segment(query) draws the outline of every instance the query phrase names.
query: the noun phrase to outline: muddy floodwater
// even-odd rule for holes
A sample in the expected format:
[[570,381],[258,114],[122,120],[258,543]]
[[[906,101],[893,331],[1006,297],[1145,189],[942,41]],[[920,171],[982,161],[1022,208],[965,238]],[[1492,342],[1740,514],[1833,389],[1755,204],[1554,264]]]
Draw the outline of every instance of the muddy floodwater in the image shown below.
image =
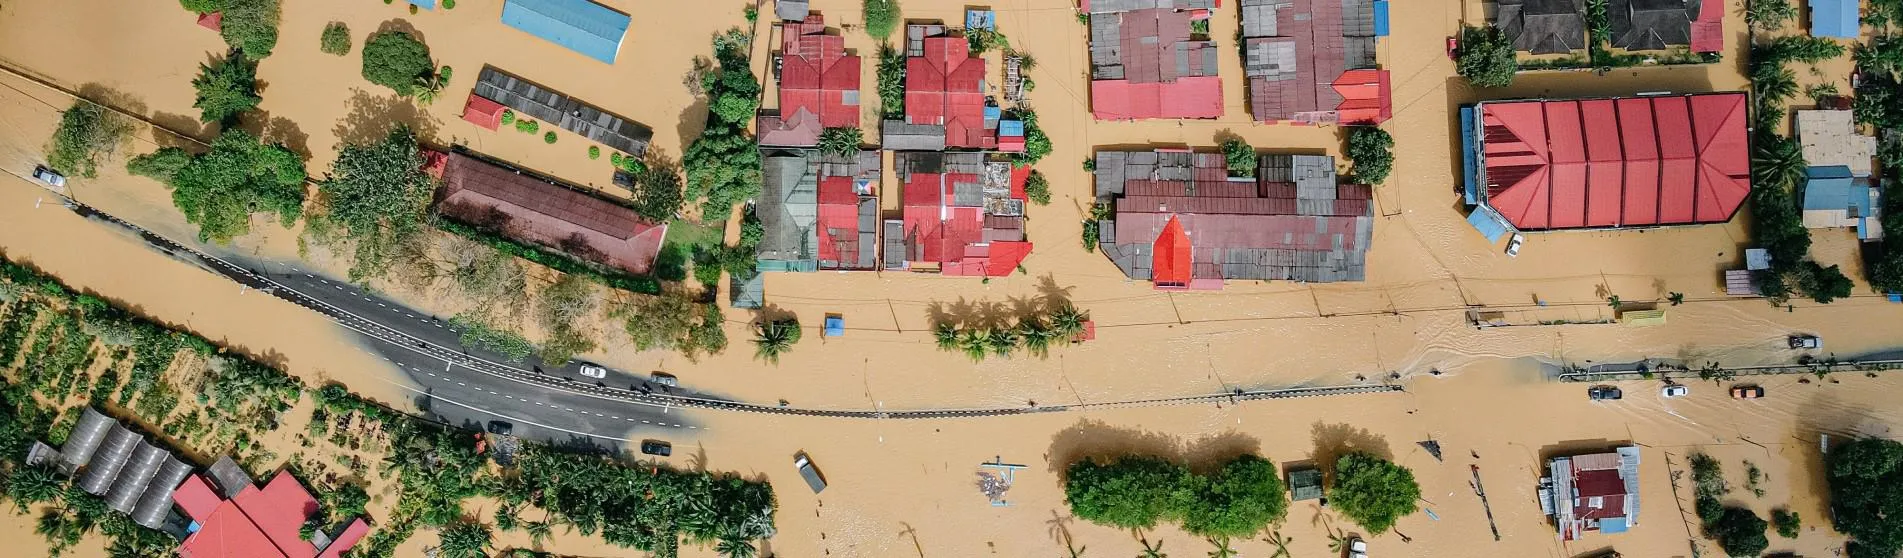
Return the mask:
[[[604,347],[586,358],[629,371],[667,370],[704,391],[754,402],[849,410],[996,407],[1112,402],[1301,385],[1399,383],[1402,393],[953,420],[850,420],[694,412],[700,431],[675,437],[672,463],[773,480],[782,508],[770,549],[779,556],[1060,556],[1065,532],[1093,556],[1136,554],[1131,534],[1068,519],[1057,472],[1076,457],[1145,451],[1203,463],[1255,451],[1281,464],[1323,458],[1350,446],[1391,456],[1418,474],[1426,508],[1371,542],[1380,556],[1568,557],[1614,545],[1628,556],[1690,556],[1689,483],[1671,481],[1695,450],[1716,456],[1739,487],[1749,460],[1769,476],[1762,498],[1734,490],[1732,498],[1760,513],[1788,505],[1808,524],[1798,540],[1772,538],[1772,549],[1822,556],[1843,539],[1825,527],[1819,435],[1888,435],[1900,419],[1901,376],[1764,377],[1765,400],[1733,401],[1720,384],[1696,383],[1687,399],[1660,399],[1657,382],[1625,382],[1625,401],[1589,403],[1582,385],[1549,381],[1545,368],[1657,359],[1744,365],[1794,362],[1786,335],[1816,333],[1839,359],[1898,348],[1903,308],[1869,291],[1850,230],[1814,230],[1813,257],[1857,279],[1856,295],[1826,306],[1797,300],[1788,308],[1723,295],[1722,270],[1741,266],[1749,225],[1530,234],[1516,259],[1469,228],[1459,204],[1454,110],[1477,100],[1743,89],[1741,3],[1728,2],[1726,59],[1711,65],[1523,75],[1510,89],[1475,91],[1455,76],[1443,42],[1462,24],[1483,21],[1480,2],[1404,2],[1392,4],[1393,33],[1378,44],[1381,63],[1392,71],[1396,171],[1375,193],[1377,215],[1365,283],[1233,282],[1220,292],[1164,293],[1128,279],[1078,242],[1093,190],[1081,163],[1098,147],[1216,146],[1218,134],[1237,134],[1266,152],[1340,153],[1339,128],[1253,124],[1246,113],[1241,63],[1231,41],[1217,39],[1227,116],[1203,121],[1094,122],[1088,110],[1086,31],[1067,0],[995,2],[999,30],[1038,61],[1030,101],[1056,148],[1037,168],[1051,179],[1053,203],[1028,209],[1027,236],[1037,245],[1020,274],[987,280],[904,273],[769,274],[767,304],[814,327],[829,312],[847,319],[843,338],[810,334],[775,367],[752,359],[747,311],[727,309],[729,351],[693,362],[671,353],[636,351],[608,318],[592,325]],[[362,352],[357,337],[321,316],[153,251],[137,238],[76,216],[27,179],[73,90],[198,139],[216,134],[197,123],[189,80],[224,43],[169,0],[12,0],[0,4],[0,64],[22,75],[0,72],[0,207],[0,250],[70,283],[238,349],[275,358],[308,382],[335,380],[382,401],[403,402],[411,386],[400,370]],[[586,158],[587,141],[571,134],[548,146],[536,135],[484,130],[459,119],[463,99],[485,63],[518,74],[653,127],[655,151],[675,158],[698,132],[705,105],[682,82],[715,31],[746,24],[740,2],[601,2],[635,16],[617,63],[609,66],[500,25],[500,0],[463,0],[456,9],[410,15],[401,4],[286,0],[277,51],[260,65],[264,102],[244,125],[307,156],[314,176],[326,170],[341,142],[364,142],[403,122],[437,145],[455,143],[615,195],[606,161]],[[1642,446],[1642,515],[1629,534],[1559,542],[1533,496],[1544,455],[1628,443]],[[935,319],[1004,320],[1059,298],[1091,313],[1097,340],[1054,349],[1049,359],[971,360],[935,349],[928,330]],[[318,33],[332,20],[348,23],[357,46],[375,29],[412,29],[456,75],[437,103],[423,108],[361,78],[357,51],[340,58],[317,51]],[[123,153],[96,178],[71,181],[76,198],[176,240],[195,236],[159,183],[123,172]],[[303,264],[340,278],[349,263],[297,242],[299,232],[258,217],[252,234],[211,250]],[[812,0],[863,63],[863,122],[877,120],[875,41],[862,32],[858,0]],[[1310,502],[1297,503],[1279,528],[1297,557],[1327,555],[1328,528],[1356,529]],[[980,462],[1023,464],[1005,507],[991,507],[975,488]],[[432,315],[452,315],[469,301],[372,282],[381,291]],[[1615,323],[1608,297],[1667,310],[1667,324],[1634,328]],[[546,549],[585,556],[635,555],[588,537],[558,533]],[[906,0],[906,19],[961,22],[964,2]],[[0,530],[25,556],[43,554],[29,516],[0,518]],[[1167,527],[1146,535],[1177,556],[1202,555],[1208,544]],[[809,452],[832,486],[815,497],[790,465],[795,452]],[[140,126],[130,154],[189,141]],[[1228,1],[1212,17],[1210,36],[1235,37],[1237,9]],[[1496,542],[1471,484],[1477,465],[1501,535]],[[1515,327],[1473,329],[1468,309],[1499,313]],[[1244,556],[1269,555],[1270,545],[1259,540],[1237,543]],[[425,530],[403,549],[411,557],[436,540]],[[1432,438],[1446,450],[1440,462],[1416,445]],[[498,534],[503,546],[530,544],[520,532]],[[764,72],[768,44],[755,44],[755,71]],[[896,187],[888,176],[884,205],[896,208]],[[90,539],[71,555],[104,555]]]

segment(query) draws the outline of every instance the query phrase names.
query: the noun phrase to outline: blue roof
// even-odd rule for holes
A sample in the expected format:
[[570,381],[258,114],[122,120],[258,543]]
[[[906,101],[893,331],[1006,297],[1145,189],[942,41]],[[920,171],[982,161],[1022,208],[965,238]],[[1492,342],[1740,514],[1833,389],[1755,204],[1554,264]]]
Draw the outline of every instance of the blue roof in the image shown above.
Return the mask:
[[1463,177],[1463,190],[1464,200],[1467,205],[1475,205],[1479,203],[1478,174],[1482,170],[1479,163],[1479,151],[1480,147],[1474,128],[1475,118],[1475,108],[1471,106],[1462,106],[1459,111],[1459,119],[1461,130]]
[[1625,517],[1619,517],[1617,518],[1608,518],[1600,520],[1599,525],[1600,532],[1604,534],[1617,534],[1624,533],[1629,529]]
[[1389,5],[1389,0],[1376,0],[1373,2],[1374,30],[1375,37],[1384,37],[1389,36],[1390,32]]
[[1847,166],[1814,166],[1807,169],[1808,180],[1805,187],[1802,206],[1803,210],[1849,210],[1854,208],[1858,215],[1870,215],[1873,208],[1871,201],[1871,189],[1867,182],[1853,178]]
[[507,0],[500,19],[505,24],[609,64],[614,63],[622,40],[630,24],[630,16],[586,0]]
[[1012,137],[1020,137],[1024,136],[1024,129],[1023,122],[1019,120],[1004,120],[1000,122],[999,131],[999,136]]
[[832,316],[827,316],[824,321],[824,336],[829,337],[837,337],[842,336],[844,331],[843,322],[843,317],[834,315]]
[[438,0],[407,0],[411,4],[423,8],[423,9],[434,10]]
[[1818,37],[1827,37],[1851,39],[1860,38],[1859,0],[1809,0],[1811,15],[1811,35]]
[[992,10],[967,9],[965,28],[970,29],[991,29],[995,30],[995,14]]
[[1495,243],[1511,229],[1503,217],[1496,212],[1489,206],[1482,205],[1475,207],[1466,220],[1491,243]]

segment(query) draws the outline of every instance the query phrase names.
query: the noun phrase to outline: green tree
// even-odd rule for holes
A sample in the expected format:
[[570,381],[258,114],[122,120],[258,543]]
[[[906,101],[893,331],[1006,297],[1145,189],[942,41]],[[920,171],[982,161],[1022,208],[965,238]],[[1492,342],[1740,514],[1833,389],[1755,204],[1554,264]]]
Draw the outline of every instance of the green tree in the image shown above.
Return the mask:
[[1751,0],[1746,3],[1745,14],[1746,23],[1760,31],[1775,31],[1796,17],[1796,10],[1794,5],[1785,0]]
[[220,32],[228,46],[242,51],[245,57],[253,61],[261,60],[271,55],[278,38],[278,28],[280,17],[279,0],[224,0],[220,10],[222,14]]
[[1374,535],[1386,532],[1402,516],[1415,512],[1421,492],[1410,469],[1365,453],[1353,452],[1339,457],[1335,467],[1332,503],[1345,516],[1361,525]]
[[1856,440],[1832,449],[1826,456],[1826,479],[1830,492],[1831,519],[1835,529],[1850,536],[1852,540],[1850,556],[1894,556],[1903,549],[1903,443],[1885,439],[1868,438]]
[[324,221],[327,226],[312,226],[313,230],[333,229],[341,234],[336,238],[321,238],[335,245],[351,247],[355,257],[349,274],[352,281],[384,276],[400,256],[398,247],[427,229],[427,211],[437,182],[424,169],[424,154],[413,132],[405,126],[399,126],[378,142],[364,145],[344,145],[324,179],[318,182],[317,202],[312,221]]
[[192,82],[196,92],[196,99],[193,106],[201,110],[201,121],[228,127],[235,125],[242,114],[255,109],[262,100],[257,91],[255,62],[246,59],[233,52],[222,59],[200,65],[200,72]]
[[1221,146],[1225,157],[1228,175],[1238,177],[1254,177],[1259,163],[1258,156],[1254,148],[1242,139],[1233,137],[1224,141]]
[[1350,127],[1345,154],[1352,164],[1351,177],[1355,183],[1372,185],[1383,183],[1391,172],[1394,161],[1392,150],[1394,143],[1392,136],[1381,128],[1369,126]]
[[626,310],[627,320],[624,327],[638,350],[672,349],[689,354],[696,345],[690,341],[690,336],[697,326],[702,310],[689,294],[676,291],[667,291],[658,296],[642,297]]
[[330,22],[320,36],[320,51],[329,54],[340,56],[348,54],[352,46],[352,42],[348,26],[342,22]]
[[468,521],[454,522],[443,528],[440,533],[439,555],[451,558],[486,558],[488,548],[492,545],[493,533],[489,525]]
[[1706,534],[1717,542],[1722,549],[1731,557],[1756,557],[1768,547],[1769,543],[1765,533],[1768,524],[1747,508],[1735,507],[1726,507],[1717,521],[1706,526]]
[[64,174],[92,178],[97,176],[98,164],[111,157],[129,139],[134,128],[128,119],[95,103],[77,99],[72,106],[61,113],[60,123],[47,147],[46,155],[48,166]]
[[1048,205],[1051,200],[1051,195],[1048,180],[1040,171],[1032,170],[1027,176],[1024,188],[1027,198],[1038,205]]
[[1499,30],[1489,25],[1463,26],[1455,53],[1457,72],[1478,87],[1504,87],[1511,84],[1518,67],[1511,41]]
[[549,521],[533,521],[524,523],[524,530],[530,535],[532,544],[539,546],[552,534],[552,529]]
[[376,33],[368,38],[362,50],[362,76],[372,83],[385,86],[406,97],[413,95],[418,87],[419,79],[431,76],[436,68],[427,45],[406,32],[393,30]]
[[560,279],[541,290],[536,316],[538,323],[548,335],[541,348],[541,356],[546,363],[565,363],[573,355],[593,350],[596,344],[578,325],[592,320],[599,305],[599,298],[593,282],[578,274],[565,274]]
[[709,97],[709,117],[700,137],[694,140],[683,153],[682,166],[688,170],[684,198],[701,201],[702,219],[721,220],[729,216],[735,204],[758,195],[761,183],[759,150],[748,130],[758,105],[761,87],[750,71],[746,50],[747,36],[736,28],[715,37],[714,44],[719,66],[703,75],[702,87]]
[[903,112],[906,65],[906,58],[889,43],[881,42],[878,52],[877,67],[878,92],[882,117],[889,120],[903,118]]
[[959,331],[956,326],[950,323],[938,323],[933,326],[934,337],[937,348],[942,351],[955,352],[960,349]]
[[1055,331],[1042,316],[1032,315],[1019,318],[1014,330],[1027,352],[1033,356],[1042,358],[1047,356],[1051,342],[1056,336]]
[[677,168],[656,166],[634,174],[636,187],[631,200],[633,207],[638,215],[652,223],[669,223],[678,216],[685,201],[681,178]]
[[890,36],[900,22],[900,12],[898,0],[863,0],[864,30],[875,39],[883,40]]
[[1066,500],[1075,516],[1098,524],[1125,529],[1149,529],[1161,521],[1176,518],[1194,493],[1183,488],[1191,483],[1191,474],[1182,466],[1156,457],[1126,456],[1106,464],[1084,459],[1069,466],[1066,477]]
[[65,482],[57,471],[46,465],[19,467],[6,481],[6,496],[14,502],[17,513],[25,513],[31,505],[57,501],[65,492]]
[[1286,516],[1288,501],[1283,484],[1272,462],[1259,456],[1244,454],[1224,465],[1189,503],[1184,513],[1183,524],[1185,530],[1197,535],[1225,540],[1232,538],[1249,538],[1270,524],[1279,522]]
[[834,127],[824,129],[819,138],[818,148],[823,153],[838,156],[850,156],[859,152],[863,141],[863,131],[856,127]]
[[1014,155],[1012,159],[1013,164],[1017,166],[1028,166],[1033,165],[1050,154],[1053,149],[1053,145],[1049,137],[1040,127],[1037,114],[1027,107],[1022,106],[1006,111],[1004,119],[1015,119],[1023,122],[1025,133],[1025,150]]
[[128,161],[128,171],[159,179],[171,187],[174,204],[198,227],[201,240],[223,243],[249,232],[249,216],[255,212],[277,214],[282,225],[289,227],[300,216],[305,195],[303,162],[296,154],[278,144],[264,144],[244,130],[230,129],[214,140],[209,152],[194,156],[172,146]]
[[1813,261],[1806,261],[1797,265],[1793,272],[1798,288],[1814,301],[1820,303],[1827,303],[1850,296],[1853,288],[1853,281],[1843,274],[1837,265],[1824,267]]
[[757,549],[750,540],[734,536],[721,536],[718,541],[715,548],[720,555],[726,558],[752,558],[757,556]]
[[1796,538],[1800,535],[1801,525],[1801,520],[1798,513],[1785,508],[1777,508],[1772,511],[1772,523],[1777,533],[1784,538]]
[[1088,313],[1079,310],[1068,303],[1063,303],[1050,313],[1051,323],[1055,337],[1066,342],[1072,342],[1085,332],[1086,322],[1090,321]]
[[790,350],[802,338],[802,330],[797,318],[786,318],[760,322],[756,325],[754,341],[756,348],[756,357],[767,362],[777,365],[781,355]]

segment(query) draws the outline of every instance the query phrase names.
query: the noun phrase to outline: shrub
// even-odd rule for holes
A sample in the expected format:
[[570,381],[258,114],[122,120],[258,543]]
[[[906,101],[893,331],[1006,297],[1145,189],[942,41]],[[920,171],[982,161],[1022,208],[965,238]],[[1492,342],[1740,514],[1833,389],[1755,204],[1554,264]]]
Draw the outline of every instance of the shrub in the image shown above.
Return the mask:
[[347,54],[351,49],[351,39],[347,25],[342,22],[333,22],[328,24],[320,36],[320,51],[329,54],[341,56]]
[[1332,502],[1343,515],[1355,521],[1375,535],[1386,532],[1399,517],[1412,513],[1417,510],[1416,500],[1420,499],[1420,490],[1410,469],[1368,454],[1356,452],[1341,456],[1336,462]]
[[544,134],[543,138],[546,144],[553,144],[557,142],[558,138],[556,133],[552,131],[549,131]]
[[1747,24],[1761,31],[1773,31],[1778,29],[1797,16],[1795,6],[1786,0],[1752,0],[1746,3],[1745,17]]
[[436,67],[430,57],[430,52],[427,46],[406,32],[400,31],[384,31],[371,36],[363,47],[363,77],[370,82],[388,87],[404,97],[413,95],[420,79],[431,77]]
[[743,14],[745,18],[750,24],[757,23],[758,15],[758,7],[749,3],[743,10]]
[[1518,67],[1512,44],[1501,31],[1489,25],[1463,27],[1455,54],[1458,73],[1477,87],[1504,87],[1511,84]]
[[1772,510],[1772,523],[1777,533],[1784,538],[1796,538],[1800,535],[1801,525],[1800,517],[1796,512],[1783,508]]
[[1228,175],[1238,177],[1254,177],[1259,163],[1255,149],[1248,143],[1239,138],[1231,138],[1224,141],[1221,147],[1225,157]]
[[1392,148],[1394,143],[1390,134],[1381,128],[1369,126],[1357,126],[1350,129],[1345,155],[1352,164],[1351,176],[1354,182],[1361,184],[1382,184],[1391,172],[1394,159]]
[[890,36],[898,25],[900,20],[898,0],[863,0],[864,29],[873,38],[882,40]]
[[256,89],[256,64],[238,55],[234,52],[223,59],[200,65],[199,75],[193,79],[192,84],[196,91],[195,107],[201,110],[200,120],[209,123],[217,123],[226,128],[236,124],[240,115],[254,109],[262,100]]
[[600,150],[599,146],[589,146],[588,151],[588,155],[591,160],[599,159],[600,155]]
[[515,121],[515,126],[518,131],[525,133],[536,133],[539,129],[539,122],[537,121],[524,119],[519,119]]
[[1039,205],[1049,205],[1051,197],[1048,181],[1040,172],[1033,170],[1029,174],[1026,180],[1025,187],[1026,196],[1033,202]]
[[442,7],[446,10],[454,9],[456,6],[456,0],[442,0],[441,3]]
[[505,109],[500,117],[500,125],[507,126],[513,125],[516,121],[516,114],[510,109]]
[[494,351],[516,361],[520,361],[533,354],[535,347],[529,340],[517,333],[494,327],[474,314],[464,313],[451,318],[450,322],[451,326],[461,330],[459,342],[466,346]]
[[272,52],[277,41],[280,12],[279,0],[226,0],[221,10],[221,35],[230,47],[241,50],[246,58],[255,61],[268,57]]
[[1014,154],[1012,163],[1017,166],[1028,166],[1034,164],[1050,154],[1053,148],[1051,140],[1041,129],[1038,122],[1037,114],[1027,107],[1020,107],[1009,110],[1004,114],[1004,118],[1022,120],[1025,132],[1025,152]]
[[1285,517],[1289,502],[1273,463],[1258,456],[1242,454],[1207,476],[1192,474],[1186,467],[1157,457],[1123,456],[1103,465],[1089,459],[1072,464],[1066,471],[1065,497],[1075,516],[1098,524],[1127,529],[1148,529],[1163,521],[1180,522],[1187,532],[1210,538],[1246,538]]
[[91,178],[97,176],[97,167],[104,160],[111,157],[118,148],[129,139],[134,129],[130,120],[95,103],[77,99],[72,106],[61,113],[60,123],[48,145],[46,156],[48,166],[64,174]]
[[878,91],[881,103],[879,108],[884,119],[898,119],[903,117],[904,93],[904,84],[906,68],[906,59],[891,44],[882,42],[879,48],[877,67]]

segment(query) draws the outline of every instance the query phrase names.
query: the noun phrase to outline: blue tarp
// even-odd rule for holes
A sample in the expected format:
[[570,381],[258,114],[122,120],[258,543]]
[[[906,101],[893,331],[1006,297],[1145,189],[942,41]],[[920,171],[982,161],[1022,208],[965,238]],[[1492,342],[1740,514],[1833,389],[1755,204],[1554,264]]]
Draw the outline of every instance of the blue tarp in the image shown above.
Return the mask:
[[1617,518],[1608,518],[1600,520],[1599,527],[1600,532],[1604,534],[1619,534],[1627,532],[1628,528],[1625,518],[1621,517]]
[[1497,243],[1511,228],[1502,216],[1488,206],[1482,205],[1475,207],[1467,219],[1468,223],[1485,237],[1489,243]]
[[987,120],[995,121],[1001,119],[1001,108],[994,106],[988,106],[984,108],[983,116]]
[[995,13],[990,10],[985,10],[971,9],[967,11],[965,27],[968,29],[986,29],[995,30]]
[[505,24],[609,64],[614,63],[622,40],[630,24],[630,16],[586,0],[507,0],[500,19]]
[[1460,107],[1459,118],[1462,150],[1463,178],[1463,189],[1465,204],[1470,205],[1475,205],[1479,203],[1479,194],[1476,187],[1479,170],[1478,151],[1480,147],[1475,141],[1474,125],[1475,109],[1471,106]]
[[829,337],[836,337],[843,336],[844,329],[843,324],[843,317],[835,315],[827,315],[824,321],[824,336]]
[[1860,37],[1859,0],[1809,0],[1811,23],[1811,35],[1818,37],[1826,37],[1850,39],[1856,39]]
[[438,0],[407,0],[411,4],[417,6],[423,9],[434,10]]
[[1389,5],[1389,0],[1375,0],[1373,3],[1373,9],[1374,35],[1377,37],[1384,37],[1389,36],[1390,32]]
[[1020,137],[1024,135],[1024,129],[1023,122],[1018,120],[1004,120],[1000,122],[999,135],[1005,137]]
[[1903,303],[1903,293],[1887,293],[1887,298],[1890,302],[1895,303]]

